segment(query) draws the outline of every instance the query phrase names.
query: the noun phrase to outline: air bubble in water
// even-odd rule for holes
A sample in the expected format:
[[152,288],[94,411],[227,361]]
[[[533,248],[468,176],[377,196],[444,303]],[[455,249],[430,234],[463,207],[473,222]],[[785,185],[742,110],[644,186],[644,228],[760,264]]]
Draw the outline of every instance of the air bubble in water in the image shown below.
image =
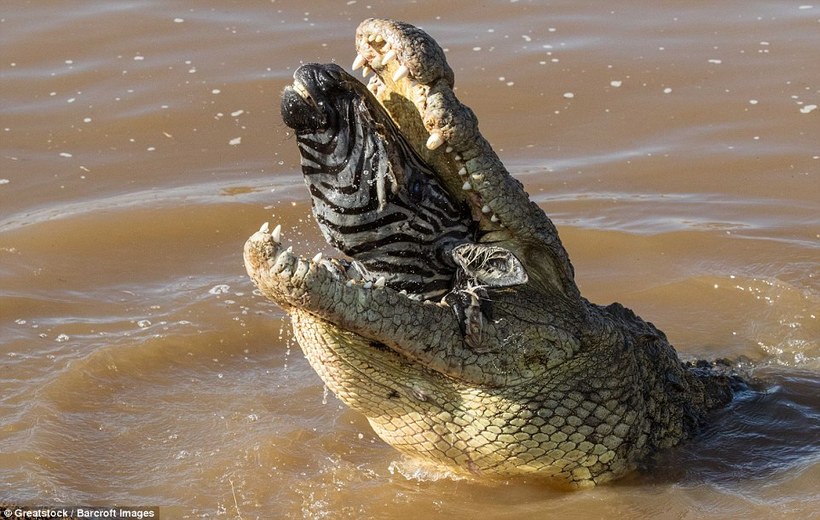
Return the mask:
[[209,290],[209,294],[217,295],[220,294],[225,294],[229,292],[230,288],[230,286],[226,284],[221,284],[213,287]]

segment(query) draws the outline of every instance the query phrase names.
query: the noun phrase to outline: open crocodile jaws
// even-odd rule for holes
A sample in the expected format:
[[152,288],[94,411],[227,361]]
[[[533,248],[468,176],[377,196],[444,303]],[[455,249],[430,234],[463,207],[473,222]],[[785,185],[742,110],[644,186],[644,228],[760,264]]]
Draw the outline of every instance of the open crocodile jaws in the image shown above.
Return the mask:
[[[357,28],[355,67],[373,74],[367,87],[396,124],[386,134],[398,132],[445,189],[454,204],[466,204],[475,229],[461,239],[462,246],[446,249],[454,257],[452,289],[441,301],[406,294],[385,277],[367,278],[350,261],[316,256],[308,261],[283,244],[279,225],[271,231],[266,224],[245,243],[246,270],[262,293],[290,313],[296,339],[319,376],[341,400],[365,415],[378,435],[400,451],[459,471],[490,476],[530,475],[543,477],[559,487],[584,488],[624,475],[660,449],[672,446],[695,434],[709,411],[731,400],[733,378],[706,367],[694,368],[682,363],[662,332],[617,303],[603,308],[580,297],[570,262],[552,222],[507,171],[480,132],[473,112],[458,101],[453,91],[453,74],[440,47],[429,35],[410,25],[390,20],[368,19]],[[392,182],[392,191],[377,190],[382,208],[409,188],[399,180],[407,166],[391,160],[392,173],[372,182]],[[326,110],[325,101],[316,101],[299,80],[291,87],[315,110]],[[372,98],[358,95],[362,107]],[[286,119],[291,105],[282,103]],[[364,107],[371,114],[382,109]]]

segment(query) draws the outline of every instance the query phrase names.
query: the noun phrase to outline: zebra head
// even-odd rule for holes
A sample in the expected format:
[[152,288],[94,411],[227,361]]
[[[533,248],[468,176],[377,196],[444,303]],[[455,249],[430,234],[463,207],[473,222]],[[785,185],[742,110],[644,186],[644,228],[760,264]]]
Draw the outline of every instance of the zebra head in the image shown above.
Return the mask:
[[312,210],[326,241],[354,259],[354,264],[367,281],[384,277],[386,285],[419,298],[428,299],[444,296],[452,287],[456,266],[452,254],[453,248],[472,239],[475,232],[469,208],[450,195],[427,164],[415,153],[391,118],[364,85],[336,65],[305,64],[295,72],[293,85],[286,87],[282,97],[281,110],[284,123],[294,130],[300,152],[303,174],[312,198]]

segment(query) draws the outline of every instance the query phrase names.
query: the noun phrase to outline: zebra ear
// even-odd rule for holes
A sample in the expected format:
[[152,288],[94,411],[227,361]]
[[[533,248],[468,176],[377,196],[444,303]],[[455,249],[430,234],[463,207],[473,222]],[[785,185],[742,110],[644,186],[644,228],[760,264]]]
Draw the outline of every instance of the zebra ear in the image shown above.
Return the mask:
[[506,287],[524,284],[528,281],[528,275],[519,259],[510,251],[502,247],[473,243],[467,243],[455,247],[452,251],[452,256],[457,265],[463,269],[465,275],[479,284],[490,287]]

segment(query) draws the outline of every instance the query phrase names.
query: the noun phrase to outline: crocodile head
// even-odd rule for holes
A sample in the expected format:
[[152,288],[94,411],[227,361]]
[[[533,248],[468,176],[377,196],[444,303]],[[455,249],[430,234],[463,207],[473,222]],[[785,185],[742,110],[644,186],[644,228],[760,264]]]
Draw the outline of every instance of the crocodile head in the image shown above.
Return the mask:
[[[366,88],[336,65],[300,67],[282,99],[283,119],[295,132],[315,216],[327,240],[351,258],[300,257],[284,244],[278,225],[271,233],[266,224],[245,243],[245,266],[260,291],[290,313],[295,336],[312,366],[338,398],[367,417],[377,434],[400,451],[461,471],[491,475],[541,475],[562,486],[585,487],[622,475],[657,448],[673,445],[693,432],[705,411],[727,399],[708,396],[701,381],[684,368],[661,332],[616,303],[608,307],[593,306],[579,295],[570,261],[552,222],[510,175],[480,132],[474,114],[453,93],[454,76],[439,45],[425,32],[404,23],[369,18],[357,29],[354,67],[373,74]],[[438,226],[425,225],[408,234],[409,223],[429,223],[434,215],[443,215]],[[395,251],[411,251],[417,263],[395,262]]]

